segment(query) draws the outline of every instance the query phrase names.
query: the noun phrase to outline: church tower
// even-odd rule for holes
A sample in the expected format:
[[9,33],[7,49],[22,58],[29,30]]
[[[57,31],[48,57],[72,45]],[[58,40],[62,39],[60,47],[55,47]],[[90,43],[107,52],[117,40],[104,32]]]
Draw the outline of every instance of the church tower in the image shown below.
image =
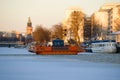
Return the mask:
[[32,23],[30,17],[28,17],[28,20],[26,30],[26,35],[32,35]]

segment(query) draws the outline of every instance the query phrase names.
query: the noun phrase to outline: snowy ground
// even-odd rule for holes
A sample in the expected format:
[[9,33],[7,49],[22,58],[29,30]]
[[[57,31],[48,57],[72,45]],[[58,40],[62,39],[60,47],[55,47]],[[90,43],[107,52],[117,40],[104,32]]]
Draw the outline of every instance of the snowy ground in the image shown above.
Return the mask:
[[[85,61],[78,58],[79,55],[74,55],[76,56],[70,55],[36,55],[33,53],[28,52],[26,49],[7,48],[1,48],[0,46],[0,80],[120,80],[120,65],[119,63],[99,62],[89,61]],[[84,55],[83,57],[84,52],[80,58],[84,57]],[[88,55],[87,53],[86,55]]]

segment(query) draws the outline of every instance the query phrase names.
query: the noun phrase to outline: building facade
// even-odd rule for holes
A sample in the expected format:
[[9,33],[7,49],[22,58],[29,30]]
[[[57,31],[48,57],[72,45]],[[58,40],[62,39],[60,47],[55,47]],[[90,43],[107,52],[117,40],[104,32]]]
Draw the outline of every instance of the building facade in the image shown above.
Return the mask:
[[[103,6],[101,6],[99,10],[92,15],[92,35],[96,38],[97,37],[99,39],[107,39],[108,38],[108,34],[109,35],[113,32],[117,31],[117,28],[115,20],[120,17],[118,12],[119,8],[118,7],[120,4],[118,3],[108,3],[104,4]],[[94,31],[97,30],[97,32]],[[97,34],[94,34],[95,33]]]
[[109,25],[112,30],[112,32],[116,32],[116,31],[120,30],[120,29],[117,28],[120,26],[117,26],[116,21],[119,17],[120,18],[119,14],[120,16],[120,13],[118,13],[119,11],[119,7],[116,6],[112,8],[109,10]]
[[108,13],[103,11],[97,11],[99,12],[95,12],[92,16],[92,33],[91,33],[93,38],[98,39],[99,38],[100,39],[104,39],[107,37],[104,35],[107,35],[108,25]]

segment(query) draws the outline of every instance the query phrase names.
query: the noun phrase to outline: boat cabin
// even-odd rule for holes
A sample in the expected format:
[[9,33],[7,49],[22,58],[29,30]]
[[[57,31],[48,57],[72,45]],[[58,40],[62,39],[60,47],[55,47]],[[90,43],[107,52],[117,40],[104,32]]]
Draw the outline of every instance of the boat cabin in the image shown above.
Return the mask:
[[115,40],[95,40],[97,41],[92,41],[92,47],[105,47],[112,46],[116,46],[115,42],[116,44]]
[[56,47],[63,47],[64,45],[64,41],[59,39],[56,39],[52,41],[52,42],[53,45],[51,46]]
[[115,40],[95,40],[97,41],[92,41],[91,45],[92,43],[91,47],[92,46],[91,50],[93,51],[91,52],[102,53],[115,53],[116,51],[116,44]]

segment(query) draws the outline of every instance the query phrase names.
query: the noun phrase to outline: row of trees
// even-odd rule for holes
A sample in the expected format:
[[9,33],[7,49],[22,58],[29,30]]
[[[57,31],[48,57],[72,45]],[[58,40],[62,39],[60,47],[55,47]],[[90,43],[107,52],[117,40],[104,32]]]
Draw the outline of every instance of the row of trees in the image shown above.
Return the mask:
[[35,31],[33,33],[33,40],[39,42],[44,43],[42,42],[47,42],[54,38],[58,38],[62,39],[62,24],[55,24],[57,25],[52,25],[54,26],[50,29],[48,29],[44,27],[41,25],[36,26]]

